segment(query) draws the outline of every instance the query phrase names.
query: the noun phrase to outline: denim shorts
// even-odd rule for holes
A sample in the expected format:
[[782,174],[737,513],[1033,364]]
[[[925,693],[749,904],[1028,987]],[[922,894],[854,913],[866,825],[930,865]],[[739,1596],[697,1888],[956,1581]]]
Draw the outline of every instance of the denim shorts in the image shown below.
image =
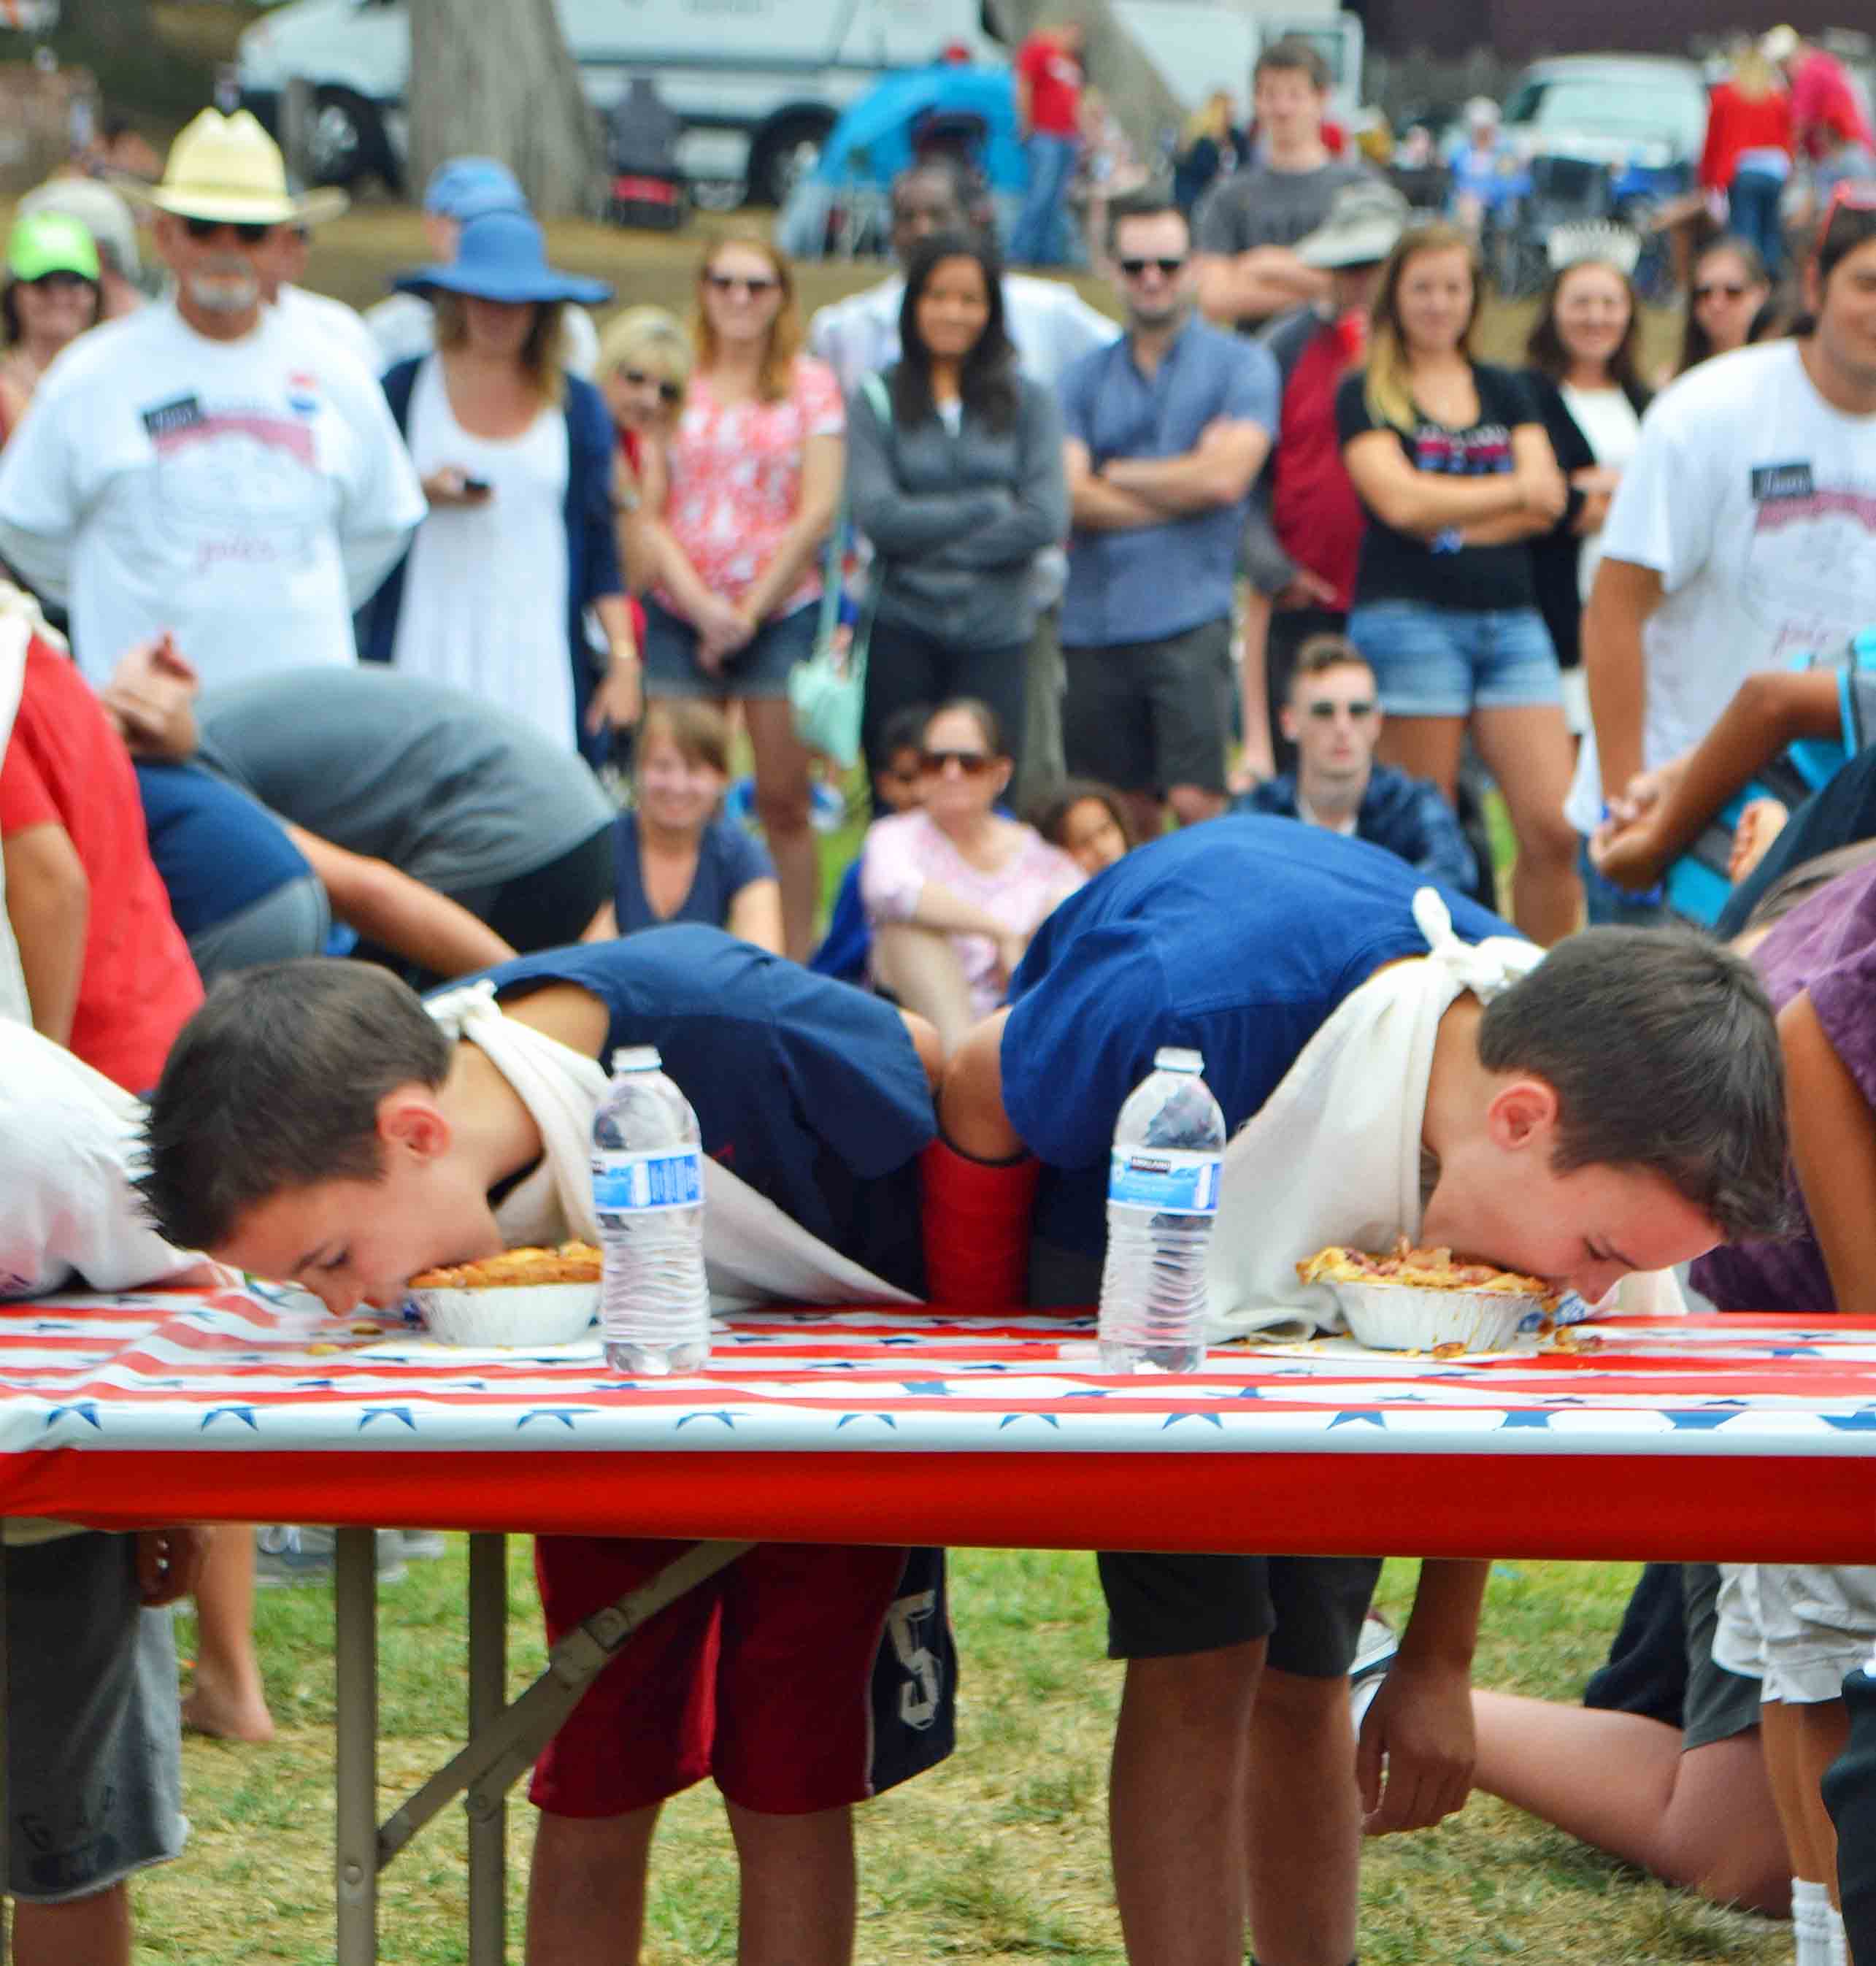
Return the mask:
[[1391,716],[1465,717],[1473,710],[1558,705],[1562,701],[1558,665],[1548,631],[1536,608],[1472,611],[1404,600],[1359,604],[1349,614],[1346,633],[1376,675],[1381,707]]
[[649,598],[645,601],[646,627],[643,656],[646,695],[650,698],[785,698],[789,674],[812,653],[821,609],[817,601],[804,604],[785,615],[765,620],[749,642],[726,657],[720,672],[712,675],[697,662],[697,632],[689,622]]

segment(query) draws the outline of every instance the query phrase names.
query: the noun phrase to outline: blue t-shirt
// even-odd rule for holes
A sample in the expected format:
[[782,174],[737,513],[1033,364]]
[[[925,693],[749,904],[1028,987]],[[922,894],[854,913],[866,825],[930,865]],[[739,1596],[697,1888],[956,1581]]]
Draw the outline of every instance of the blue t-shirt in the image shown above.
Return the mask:
[[292,881],[306,877],[312,871],[278,818],[256,801],[214,774],[195,765],[138,760],[136,769],[151,856],[167,889],[172,914],[185,939],[213,927]]
[[766,847],[736,822],[718,818],[706,828],[701,840],[697,869],[690,890],[674,914],[662,917],[653,912],[643,886],[636,814],[621,812],[614,823],[615,909],[619,933],[626,935],[669,923],[694,923],[719,928],[725,926],[734,897],[753,881],[776,878],[775,868]]
[[1387,962],[1426,951],[1410,904],[1420,888],[1436,885],[1463,940],[1516,933],[1496,917],[1378,846],[1278,817],[1246,817],[1212,820],[1134,850],[1065,901],[1038,930],[1011,985],[1011,1009],[1000,1049],[1004,1105],[1017,1132],[1046,1168],[1036,1222],[1046,1239],[1093,1255],[1104,1248],[1106,1172],[1117,1113],[1163,1046],[1190,1047],[1203,1053],[1205,1077],[1233,1133],[1261,1108],[1314,1034],[1352,991]]
[[521,958],[485,972],[504,999],[553,981],[573,983],[600,1000],[611,1014],[601,1063],[620,1047],[651,1043],[698,1115],[704,1150],[814,1235],[904,1288],[922,1288],[916,1158],[934,1134],[933,1107],[924,1071],[898,1013],[889,1005],[706,926],[668,926],[616,941],[575,946]]

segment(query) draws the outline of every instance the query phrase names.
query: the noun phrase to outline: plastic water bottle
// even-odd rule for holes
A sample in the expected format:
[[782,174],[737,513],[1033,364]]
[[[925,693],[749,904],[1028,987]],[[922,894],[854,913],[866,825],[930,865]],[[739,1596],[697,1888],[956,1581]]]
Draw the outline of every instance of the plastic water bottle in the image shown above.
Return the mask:
[[656,1047],[621,1048],[612,1057],[613,1078],[595,1117],[591,1166],[595,1207],[602,1249],[601,1324],[606,1359],[611,1368],[632,1376],[656,1376],[698,1370],[709,1355],[710,1312],[702,1246],[704,1195],[701,1130],[696,1115],[680,1088],[663,1072]]
[[1173,1373],[1196,1370],[1204,1359],[1207,1250],[1216,1213],[1226,1132],[1222,1112],[1202,1077],[1203,1059],[1197,1051],[1167,1048],[1156,1052],[1154,1069],[1127,1099],[1117,1120],[1110,1161],[1106,1255],[1101,1290],[1098,1332],[1102,1369],[1119,1374],[1151,1368]]

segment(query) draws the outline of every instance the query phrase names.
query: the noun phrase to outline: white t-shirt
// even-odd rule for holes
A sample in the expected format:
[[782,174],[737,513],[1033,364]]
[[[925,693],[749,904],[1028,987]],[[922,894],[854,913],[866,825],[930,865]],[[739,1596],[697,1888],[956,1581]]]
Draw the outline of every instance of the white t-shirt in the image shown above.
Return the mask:
[[272,305],[274,313],[298,333],[332,336],[349,350],[366,371],[376,377],[381,371],[376,343],[358,311],[337,299],[289,284],[282,284]]
[[[1622,471],[1626,469],[1640,440],[1640,419],[1625,392],[1618,386],[1585,391],[1566,382],[1560,385],[1560,393],[1567,409],[1588,444],[1598,466]],[[1600,531],[1584,538],[1578,556],[1579,597],[1587,603],[1604,549],[1604,533]]]
[[570,462],[566,418],[558,406],[545,406],[521,437],[499,440],[472,435],[460,427],[451,409],[439,359],[424,359],[414,379],[408,421],[410,448],[422,476],[451,466],[490,485],[492,495],[479,505],[437,508],[419,528],[407,561],[392,663],[400,672],[467,690],[490,708],[529,726],[569,753],[575,749],[573,685],[568,633],[569,550],[565,509]]
[[[363,321],[378,351],[374,372],[381,374],[399,362],[422,358],[434,348],[434,311],[431,303],[418,295],[397,292],[365,311]],[[584,380],[592,380],[598,356],[598,331],[589,312],[570,305],[562,310],[563,359],[566,372]]]
[[[1073,288],[1064,282],[1010,273],[1002,281],[1006,328],[1023,373],[1052,390],[1072,363],[1119,338],[1120,324],[1085,303]],[[896,276],[885,282],[817,311],[809,326],[809,351],[833,367],[845,392],[850,394],[866,374],[882,370],[899,359],[899,317],[904,296],[904,279]]]
[[[1603,533],[1604,554],[1658,571],[1665,598],[1644,627],[1644,768],[1654,768],[1680,755],[1706,736],[1748,675],[1786,667],[1795,655],[1834,649],[1876,619],[1876,416],[1850,417],[1828,406],[1805,374],[1797,342],[1757,345],[1708,361],[1673,385],[1650,408]],[[1580,833],[1592,832],[1602,809],[1599,764],[1593,737],[1585,740],[1565,812]]]
[[169,301],[82,336],[55,361],[0,460],[0,550],[37,589],[69,606],[75,653],[88,678],[102,685],[127,647],[166,628],[211,687],[311,666],[354,662],[352,613],[382,581],[426,508],[417,477],[375,377],[328,336],[314,345],[268,310],[245,338],[222,343],[196,335]]

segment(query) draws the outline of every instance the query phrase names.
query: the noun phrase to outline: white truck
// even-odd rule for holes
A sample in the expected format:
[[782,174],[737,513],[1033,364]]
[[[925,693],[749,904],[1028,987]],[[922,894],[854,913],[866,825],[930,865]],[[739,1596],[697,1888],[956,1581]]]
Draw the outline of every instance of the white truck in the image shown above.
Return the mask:
[[[569,44],[590,98],[603,110],[618,99],[631,75],[646,75],[685,124],[679,161],[703,204],[777,203],[813,159],[841,110],[890,70],[925,65],[950,45],[986,63],[1006,59],[979,0],[556,0]],[[314,91],[310,164],[321,182],[344,183],[376,173],[394,185],[401,179],[410,40],[404,0],[295,0],[269,12],[241,36],[237,70],[243,102],[273,127],[288,82],[302,79]],[[1250,67],[1259,47],[1285,33],[1304,34],[1329,59],[1339,109],[1352,109],[1362,67],[1362,25],[1332,0],[1290,0],[1278,11],[1243,0],[1116,0],[1117,10],[1181,102],[1192,106],[1221,85],[1246,101]]]

